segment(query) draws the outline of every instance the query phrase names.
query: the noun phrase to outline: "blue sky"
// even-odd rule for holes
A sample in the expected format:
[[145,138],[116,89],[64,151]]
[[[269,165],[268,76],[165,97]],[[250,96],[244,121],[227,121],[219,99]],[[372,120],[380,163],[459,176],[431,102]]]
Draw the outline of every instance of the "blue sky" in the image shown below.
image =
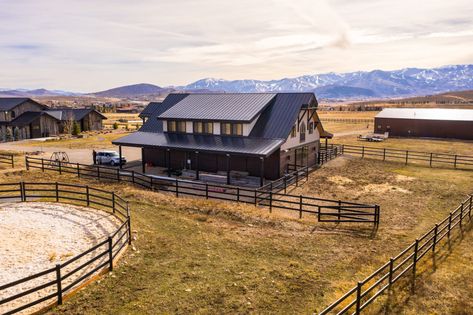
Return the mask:
[[186,84],[205,77],[232,79],[275,79],[317,73],[412,67],[432,67],[450,64],[473,63],[473,5],[470,0],[439,1],[397,0],[241,0],[237,1],[211,0],[151,0],[102,0],[0,0],[0,88],[46,88],[87,92],[100,90],[126,84],[145,82],[164,86]]

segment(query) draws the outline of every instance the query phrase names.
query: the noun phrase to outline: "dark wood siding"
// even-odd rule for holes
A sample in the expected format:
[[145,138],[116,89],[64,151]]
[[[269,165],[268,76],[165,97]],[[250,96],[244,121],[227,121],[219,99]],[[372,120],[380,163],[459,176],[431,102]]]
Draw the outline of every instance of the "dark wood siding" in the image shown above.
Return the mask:
[[473,122],[459,121],[426,120],[407,119],[385,118],[375,118],[375,132],[380,133],[389,132],[389,136],[410,137],[420,137],[443,138],[450,138],[468,140],[473,140]]

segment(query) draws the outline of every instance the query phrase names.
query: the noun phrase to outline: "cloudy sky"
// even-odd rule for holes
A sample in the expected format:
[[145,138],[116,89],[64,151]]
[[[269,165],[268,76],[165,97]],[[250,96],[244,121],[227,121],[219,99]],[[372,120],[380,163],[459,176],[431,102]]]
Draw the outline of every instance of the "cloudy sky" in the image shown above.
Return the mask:
[[45,88],[89,92],[110,88],[120,85],[144,82],[165,86],[186,84],[205,77],[232,79],[276,79],[316,73],[382,69],[388,70],[407,67],[431,67],[453,64],[473,63],[473,5],[471,0],[279,0],[79,0],[0,0],[0,88]]

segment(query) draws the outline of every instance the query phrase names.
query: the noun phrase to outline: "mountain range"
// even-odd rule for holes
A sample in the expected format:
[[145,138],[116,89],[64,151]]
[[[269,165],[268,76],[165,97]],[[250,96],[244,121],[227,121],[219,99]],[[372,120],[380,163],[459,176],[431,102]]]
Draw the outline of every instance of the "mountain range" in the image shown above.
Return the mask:
[[265,81],[261,80],[229,80],[210,78],[202,79],[187,85],[163,87],[151,84],[144,83],[119,87],[104,91],[84,94],[62,91],[51,91],[43,89],[31,90],[20,89],[16,90],[0,89],[0,96],[42,96],[67,95],[76,96],[81,95],[107,97],[127,98],[153,96],[165,94],[173,91],[184,92],[243,92],[247,93],[262,92],[315,92],[319,99],[359,99],[392,98],[412,96],[428,95],[450,91],[473,90],[473,65],[453,65],[428,69],[416,68],[407,68],[399,70],[389,71],[378,70],[343,73],[331,73],[308,75],[292,78]]

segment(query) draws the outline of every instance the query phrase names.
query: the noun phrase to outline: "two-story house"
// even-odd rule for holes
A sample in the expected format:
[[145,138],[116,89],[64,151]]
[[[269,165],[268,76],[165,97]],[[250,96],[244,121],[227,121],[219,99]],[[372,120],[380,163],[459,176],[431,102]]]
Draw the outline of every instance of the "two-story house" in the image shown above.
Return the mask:
[[254,94],[171,94],[158,106],[151,104],[153,109],[146,122],[139,131],[112,142],[120,147],[120,153],[122,146],[141,147],[143,165],[147,164],[174,169],[194,169],[197,180],[201,171],[213,173],[226,172],[229,184],[232,171],[260,177],[262,185],[265,179],[277,179],[284,175],[288,170],[303,166],[312,166],[316,164],[321,137],[331,137],[329,133],[325,132],[316,113],[318,104],[314,93],[256,93]]

